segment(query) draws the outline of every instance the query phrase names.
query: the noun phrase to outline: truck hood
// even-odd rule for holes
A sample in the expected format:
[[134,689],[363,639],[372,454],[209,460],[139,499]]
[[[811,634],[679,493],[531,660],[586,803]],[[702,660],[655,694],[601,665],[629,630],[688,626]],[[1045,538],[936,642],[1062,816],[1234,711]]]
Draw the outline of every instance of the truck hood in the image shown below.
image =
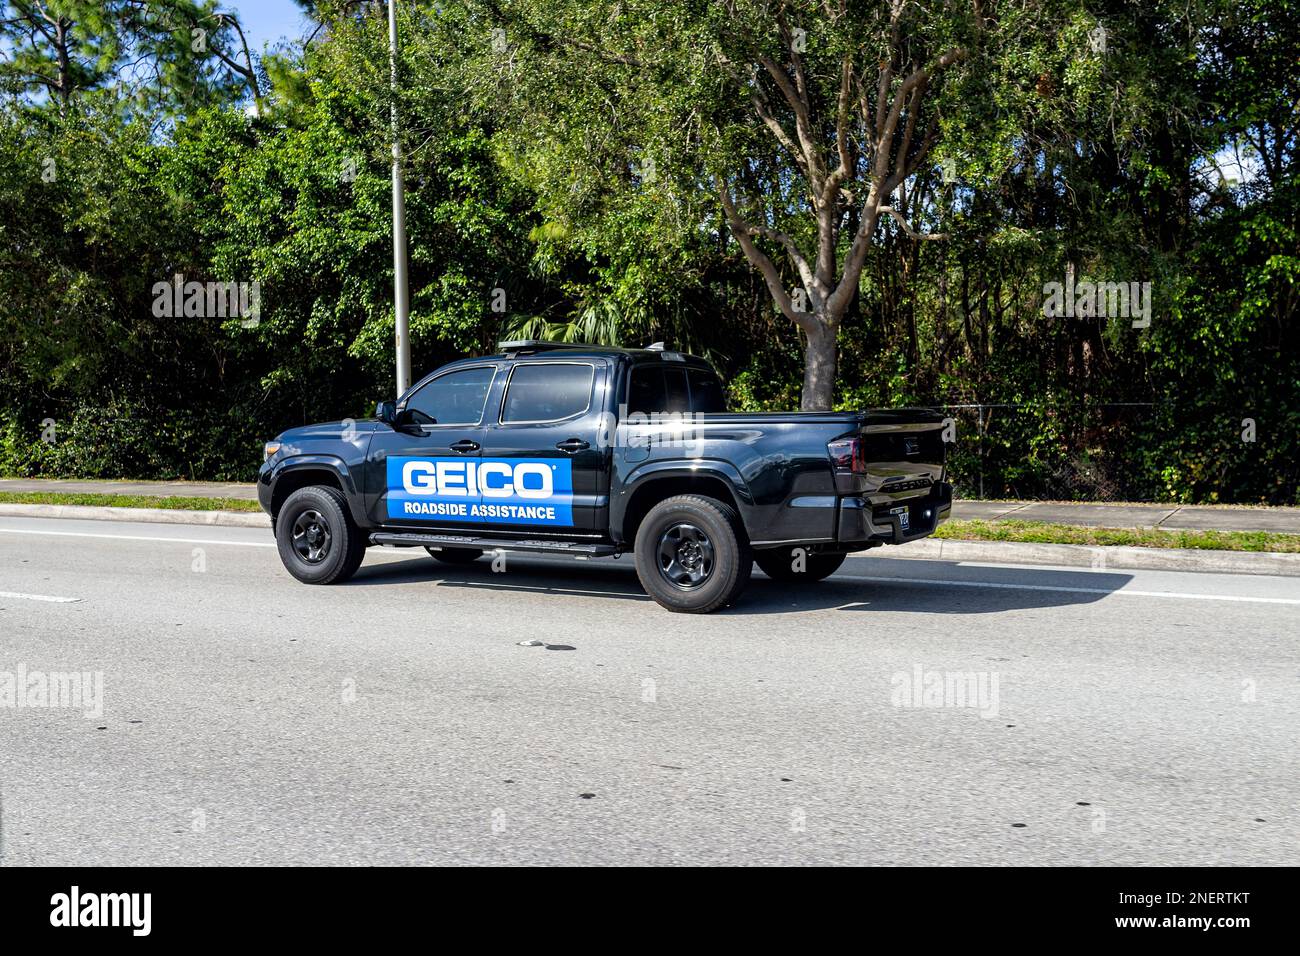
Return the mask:
[[306,441],[325,440],[344,440],[348,437],[367,435],[375,431],[381,424],[375,419],[363,419],[361,420],[345,420],[307,425],[288,429],[278,435],[276,440],[286,444],[300,444]]

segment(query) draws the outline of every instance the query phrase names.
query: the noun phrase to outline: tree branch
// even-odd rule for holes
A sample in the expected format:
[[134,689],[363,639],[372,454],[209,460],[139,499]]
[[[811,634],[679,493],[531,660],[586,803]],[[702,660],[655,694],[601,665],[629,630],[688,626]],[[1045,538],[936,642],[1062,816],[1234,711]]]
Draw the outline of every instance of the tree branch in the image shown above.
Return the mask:
[[907,235],[916,240],[945,240],[949,238],[947,234],[939,233],[919,233],[913,230],[902,213],[891,206],[883,205],[878,208],[877,212],[887,214],[896,220]]
[[812,314],[795,310],[791,299],[783,285],[779,271],[769,257],[754,244],[751,236],[754,230],[739,214],[726,184],[720,177],[715,177],[715,184],[729,225],[743,252],[764,278],[770,294],[784,315],[805,331],[816,326],[816,319]]

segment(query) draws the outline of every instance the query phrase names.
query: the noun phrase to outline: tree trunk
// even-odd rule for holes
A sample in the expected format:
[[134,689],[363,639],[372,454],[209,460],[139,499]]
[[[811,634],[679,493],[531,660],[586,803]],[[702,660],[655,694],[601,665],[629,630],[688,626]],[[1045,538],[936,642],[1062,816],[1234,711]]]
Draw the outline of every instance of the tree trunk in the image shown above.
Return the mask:
[[831,410],[837,363],[837,327],[829,324],[817,315],[805,330],[805,371],[800,408],[804,411],[818,411]]
[[64,21],[60,16],[55,25],[55,43],[57,66],[59,102],[59,113],[61,117],[66,117],[71,91],[70,60],[67,37]]
[[[819,411],[832,408],[837,362],[837,330],[851,301],[860,290],[860,279],[881,214],[889,214],[911,240],[945,238],[940,234],[919,235],[906,221],[907,188],[900,191],[902,208],[894,208],[892,198],[921,167],[937,135],[937,117],[932,117],[923,139],[915,139],[923,97],[935,75],[968,57],[965,48],[951,48],[928,66],[919,66],[903,44],[905,2],[897,0],[890,5],[891,43],[874,82],[853,68],[853,54],[843,53],[833,124],[821,122],[819,97],[811,93],[803,60],[796,52],[786,65],[761,54],[747,82],[731,61],[719,54],[719,62],[749,98],[756,115],[795,166],[786,168],[791,176],[806,180],[808,207],[817,227],[816,255],[807,255],[795,238],[780,229],[787,212],[759,209],[754,217],[743,197],[735,201],[728,177],[715,173],[714,181],[727,223],[748,261],[761,273],[774,303],[803,333],[805,366],[800,410]],[[790,290],[791,270],[783,272],[755,240],[760,239],[785,250],[796,281],[812,301],[812,314]],[[785,106],[777,107],[758,79],[760,66],[766,69]],[[842,221],[847,210],[852,237],[840,263]],[[787,46],[792,32],[781,9],[774,16]],[[794,118],[794,136],[778,114],[783,108]],[[909,71],[895,78],[894,64],[910,62]],[[920,346],[909,345],[914,357]]]

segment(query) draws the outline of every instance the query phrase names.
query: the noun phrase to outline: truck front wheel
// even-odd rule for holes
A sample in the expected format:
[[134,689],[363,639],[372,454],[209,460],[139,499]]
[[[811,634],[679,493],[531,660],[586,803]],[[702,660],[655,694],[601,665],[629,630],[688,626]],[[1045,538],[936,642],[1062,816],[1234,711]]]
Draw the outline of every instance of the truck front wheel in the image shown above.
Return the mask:
[[845,553],[813,553],[801,548],[782,548],[755,552],[754,561],[769,578],[780,581],[817,581],[828,577],[841,567],[846,557]]
[[282,562],[291,575],[301,582],[311,584],[332,584],[344,582],[353,575],[361,564],[366,548],[365,534],[352,521],[346,510],[346,502],[341,492],[328,486],[316,485],[302,488],[292,493],[281,507],[275,522],[277,545]]
[[688,613],[708,613],[736,599],[748,583],[753,560],[739,517],[733,508],[719,500],[695,495],[681,495],[664,500],[652,508],[638,528],[634,548],[638,576],[647,593],[659,604],[670,611]]

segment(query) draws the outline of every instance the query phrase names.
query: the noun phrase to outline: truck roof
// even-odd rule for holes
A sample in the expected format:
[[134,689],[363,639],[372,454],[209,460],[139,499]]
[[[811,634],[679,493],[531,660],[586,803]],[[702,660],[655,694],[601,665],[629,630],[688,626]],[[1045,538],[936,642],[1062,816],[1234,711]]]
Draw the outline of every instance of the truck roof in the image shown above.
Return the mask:
[[567,357],[625,356],[631,359],[661,361],[667,357],[669,361],[686,361],[690,364],[712,368],[705,359],[687,353],[666,349],[663,343],[656,343],[645,348],[628,348],[586,343],[571,343],[542,340],[499,341],[497,354],[478,358],[511,359],[557,353],[561,353]]
[[707,360],[697,356],[665,349],[661,342],[640,350],[585,343],[566,343],[536,340],[498,342],[498,352],[492,354],[466,357],[442,364],[414,380],[402,398],[412,393],[440,372],[487,361],[526,359],[541,356],[562,356],[568,358],[626,357],[632,364],[657,363],[666,361],[716,372]]

